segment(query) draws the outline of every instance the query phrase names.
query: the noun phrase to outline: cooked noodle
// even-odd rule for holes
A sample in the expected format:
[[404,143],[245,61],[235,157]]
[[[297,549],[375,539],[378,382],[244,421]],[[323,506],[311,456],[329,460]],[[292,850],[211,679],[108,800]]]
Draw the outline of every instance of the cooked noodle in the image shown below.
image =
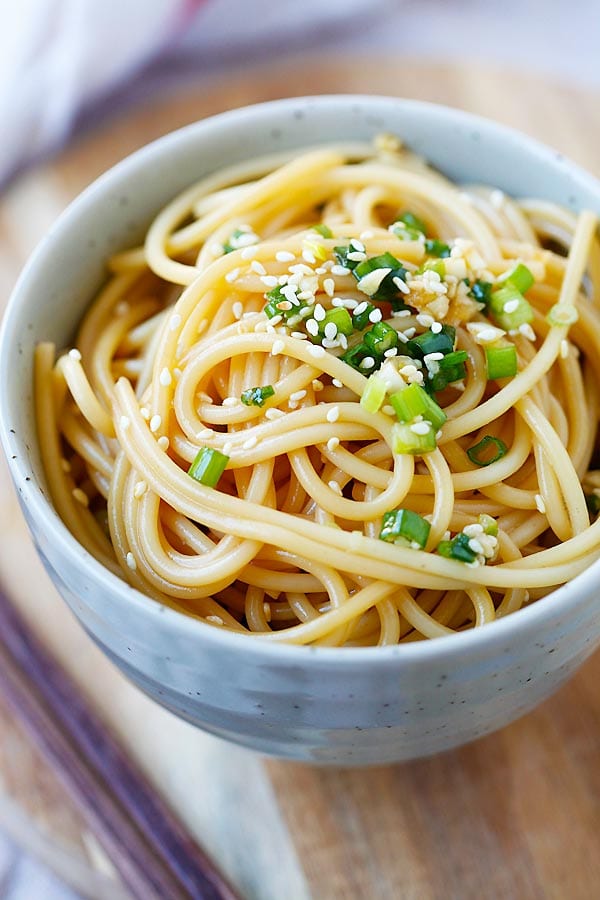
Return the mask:
[[[36,407],[44,466],[54,505],[71,531],[100,562],[151,598],[218,626],[278,641],[332,645],[390,644],[440,636],[487,623],[516,610],[572,579],[600,555],[600,523],[589,524],[600,493],[600,472],[590,471],[596,440],[600,384],[600,256],[593,213],[575,215],[549,202],[510,199],[495,189],[452,185],[389,137],[375,144],[315,149],[296,158],[266,158],[222,171],[196,184],[162,210],[149,228],[144,247],[123,252],[109,260],[110,277],[85,315],[73,349],[56,358],[53,344],[39,344],[36,355]],[[466,350],[463,374],[432,390],[436,375],[449,369],[443,353],[415,354],[410,341],[440,334],[441,324],[456,329],[452,352]],[[476,285],[499,292],[521,263],[535,281],[495,316],[480,301]],[[411,419],[400,416],[393,397],[408,388],[422,399],[424,391],[448,417],[438,430],[426,409]],[[203,447],[224,453],[226,468],[214,486],[187,473]],[[381,540],[382,524],[399,510],[411,511],[423,533],[397,531]],[[489,378],[500,347],[517,360],[518,372]],[[378,266],[364,281],[350,269],[388,253],[400,268]],[[392,345],[373,357],[365,349],[381,331]],[[534,318],[510,329],[515,304]],[[383,381],[385,397],[371,406],[367,399]]]

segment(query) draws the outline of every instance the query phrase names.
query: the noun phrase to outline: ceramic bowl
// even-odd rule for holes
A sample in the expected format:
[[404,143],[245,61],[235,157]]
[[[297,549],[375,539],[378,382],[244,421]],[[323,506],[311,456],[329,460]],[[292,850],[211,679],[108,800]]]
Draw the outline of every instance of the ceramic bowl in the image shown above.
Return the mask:
[[274,151],[349,139],[369,139],[381,131],[394,132],[454,180],[487,182],[513,195],[546,198],[576,210],[587,206],[600,211],[600,183],[555,152],[497,124],[448,108],[393,98],[336,96],[285,100],[237,110],[188,126],[145,147],[99,178],[64,213],[42,241],[16,285],[5,319],[0,344],[1,438],[26,519],[50,577],[88,633],[123,672],[151,697],[178,715],[213,734],[271,754],[314,762],[351,765],[382,763],[420,757],[454,747],[506,725],[555,691],[600,644],[600,562],[542,601],[482,629],[400,647],[335,649],[275,645],[207,626],[150,600],[104,569],[67,530],[49,502],[38,449],[32,398],[33,345],[42,338],[68,346],[84,310],[103,279],[106,256],[139,241],[156,211],[190,182],[227,164]]

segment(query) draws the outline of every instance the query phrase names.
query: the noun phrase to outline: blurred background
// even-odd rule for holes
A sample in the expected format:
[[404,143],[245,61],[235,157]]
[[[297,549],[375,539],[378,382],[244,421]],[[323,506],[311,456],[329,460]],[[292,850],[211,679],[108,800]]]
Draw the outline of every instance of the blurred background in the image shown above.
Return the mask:
[[[599,173],[597,146],[600,81],[600,6],[597,0],[502,0],[203,0],[24,0],[2,4],[0,47],[0,292],[5,301],[23,260],[59,212],[82,187],[119,158],[154,137],[196,118],[243,104],[292,94],[335,92],[387,93],[449,103],[513,124],[549,142]],[[12,900],[63,900],[80,897],[124,897],[113,881],[110,864],[44,762],[3,706],[0,689],[0,898]],[[14,500],[8,499],[0,526],[6,530],[22,528]],[[9,584],[14,576],[5,546],[0,552],[0,574]],[[27,541],[24,530],[14,541]]]

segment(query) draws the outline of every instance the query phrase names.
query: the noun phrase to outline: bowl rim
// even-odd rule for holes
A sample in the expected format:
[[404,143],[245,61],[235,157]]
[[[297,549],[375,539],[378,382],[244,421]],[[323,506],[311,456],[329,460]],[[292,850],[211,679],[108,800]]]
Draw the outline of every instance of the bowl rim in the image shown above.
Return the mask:
[[257,655],[265,661],[299,663],[305,661],[343,668],[354,668],[358,661],[371,664],[440,662],[470,652],[480,652],[543,623],[559,610],[564,616],[588,598],[585,592],[582,601],[580,588],[600,574],[600,560],[543,599],[484,626],[434,639],[399,645],[345,648],[281,643],[212,626],[152,599],[116,576],[94,558],[67,528],[27,464],[28,456],[23,444],[11,427],[8,416],[11,395],[10,360],[20,332],[20,299],[38,268],[45,265],[47,254],[75,218],[116,182],[126,178],[149,159],[167,156],[173,146],[197,140],[197,135],[237,122],[241,128],[262,115],[285,113],[295,106],[306,108],[347,108],[368,103],[372,110],[394,107],[482,133],[503,145],[507,143],[520,145],[526,153],[564,171],[587,192],[597,195],[600,212],[600,181],[566,156],[534,138],[494,120],[441,104],[398,97],[355,94],[328,94],[272,100],[232,109],[183,126],[156,139],[128,155],[100,175],[72,200],[58,217],[30,255],[11,293],[0,328],[0,439],[14,483],[19,489],[22,503],[33,517],[48,527],[58,551],[68,564],[88,567],[90,579],[107,587],[112,602],[136,607],[139,614],[152,618],[160,628],[214,644],[216,648],[239,650],[250,656]]

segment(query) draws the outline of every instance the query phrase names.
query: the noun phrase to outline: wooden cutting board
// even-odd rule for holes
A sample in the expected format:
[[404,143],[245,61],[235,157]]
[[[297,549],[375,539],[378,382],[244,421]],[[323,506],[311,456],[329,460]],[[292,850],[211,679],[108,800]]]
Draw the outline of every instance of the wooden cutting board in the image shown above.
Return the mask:
[[[268,760],[197,731],[156,706],[129,684],[91,643],[54,592],[32,548],[4,467],[0,479],[0,576],[23,613],[156,786],[246,897],[261,900],[364,900],[469,900],[473,898],[548,898],[582,900],[597,896],[600,874],[600,654],[590,661],[562,691],[520,722],[470,746],[427,761],[368,770],[326,770]],[[6,297],[27,254],[68,201],[109,165],[151,139],[198,118],[239,105],[289,95],[337,92],[384,93],[447,103],[506,122],[548,142],[600,176],[598,95],[541,80],[467,67],[429,66],[403,59],[399,62],[327,57],[297,64],[235,73],[222,83],[190,82],[173,93],[100,122],[55,159],[21,177],[0,200],[0,295]],[[92,897],[123,897],[108,859],[49,769],[2,705],[0,698],[0,825],[39,854],[83,892]]]

